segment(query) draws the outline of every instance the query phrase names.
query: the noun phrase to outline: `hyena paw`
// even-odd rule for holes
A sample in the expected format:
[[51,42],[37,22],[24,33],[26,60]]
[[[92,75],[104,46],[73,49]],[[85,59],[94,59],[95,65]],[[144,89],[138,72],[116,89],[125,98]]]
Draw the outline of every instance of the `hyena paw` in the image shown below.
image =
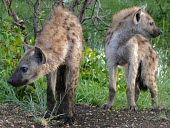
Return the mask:
[[133,111],[137,111],[138,110],[137,106],[128,106],[125,110]]
[[100,107],[103,109],[112,109],[112,105],[107,103],[104,104]]
[[162,106],[155,106],[151,108],[151,110],[155,110],[160,111],[166,109]]
[[64,124],[66,124],[73,125],[73,124],[75,120],[74,116],[70,117],[65,117],[64,120]]
[[44,118],[46,119],[51,117],[51,112],[46,112]]

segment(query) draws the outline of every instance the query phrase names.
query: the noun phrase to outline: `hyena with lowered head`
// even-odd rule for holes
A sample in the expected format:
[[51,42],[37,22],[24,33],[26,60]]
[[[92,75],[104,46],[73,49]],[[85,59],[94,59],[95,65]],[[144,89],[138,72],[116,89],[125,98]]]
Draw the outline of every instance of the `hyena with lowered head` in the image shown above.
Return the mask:
[[[65,122],[72,123],[73,119],[74,101],[74,95],[78,79],[80,64],[82,52],[82,28],[77,18],[70,12],[64,9],[60,6],[55,6],[51,13],[49,15],[44,25],[42,30],[39,34],[35,42],[35,46],[29,46],[25,44],[24,47],[26,51],[24,55],[20,60],[17,66],[15,71],[12,75],[8,80],[8,84],[9,83],[15,87],[24,85],[29,84],[36,80],[46,74],[47,82],[47,109],[48,113],[46,115],[47,119],[51,114],[59,114],[64,115]],[[56,97],[57,99],[57,106],[56,103]]]
[[128,104],[128,110],[137,110],[136,103],[139,97],[140,89],[148,87],[150,91],[152,100],[152,104],[154,107],[157,103],[157,87],[155,81],[155,75],[157,68],[158,58],[156,53],[149,42],[145,37],[151,37],[155,38],[161,34],[161,30],[156,26],[154,21],[150,15],[145,11],[145,6],[141,7],[134,7],[123,10],[113,16],[112,24],[107,33],[105,40],[105,53],[107,60],[107,65],[109,69],[109,74],[110,78],[109,83],[109,95],[107,103],[103,104],[102,107],[110,109],[112,107],[112,103],[116,93],[116,79],[117,69],[118,65],[125,67],[125,72],[127,83],[127,87],[126,91]]

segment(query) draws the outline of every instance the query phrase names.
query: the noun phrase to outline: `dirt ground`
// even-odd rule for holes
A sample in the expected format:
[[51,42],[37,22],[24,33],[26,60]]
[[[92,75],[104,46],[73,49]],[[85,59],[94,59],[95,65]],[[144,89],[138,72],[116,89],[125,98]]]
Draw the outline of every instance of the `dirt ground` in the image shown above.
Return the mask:
[[[70,127],[77,128],[170,128],[170,111],[164,110],[159,110],[131,112],[126,111],[122,110],[102,110],[101,108],[93,106],[85,105],[76,105],[76,109],[75,122],[73,126]],[[35,120],[34,116],[29,113],[24,112],[23,110],[15,105],[10,103],[7,104],[0,104],[0,128],[44,128],[44,127],[41,122],[35,121]],[[68,126],[63,126],[62,124],[62,120],[58,121],[54,120],[45,128],[52,128],[63,127],[68,128]]]

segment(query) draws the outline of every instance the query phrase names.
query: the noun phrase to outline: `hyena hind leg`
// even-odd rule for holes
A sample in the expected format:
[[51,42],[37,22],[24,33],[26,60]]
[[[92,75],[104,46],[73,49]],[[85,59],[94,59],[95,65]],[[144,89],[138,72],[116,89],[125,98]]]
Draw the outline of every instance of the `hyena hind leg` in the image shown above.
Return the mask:
[[145,83],[143,84],[147,85],[147,86],[149,89],[151,96],[152,106],[155,107],[156,107],[158,103],[158,98],[157,100],[158,96],[158,91],[155,81],[149,80],[151,81],[147,81],[147,79],[144,79]]
[[[142,79],[145,86],[146,84],[149,89],[151,94],[152,106],[155,107],[157,106],[158,100],[157,102],[158,98],[157,100],[158,96],[158,90],[156,84],[156,75],[158,62],[158,58],[156,52],[152,49],[150,47],[150,52],[149,52],[150,59],[144,59],[142,63],[142,67],[145,67],[142,70]],[[149,58],[149,57],[146,57],[148,58]]]
[[151,94],[152,106],[155,107],[157,106],[158,102],[157,100],[159,99],[157,99],[158,95],[158,90],[156,85],[154,81],[151,85],[150,83],[149,89]]
[[138,100],[140,95],[140,91],[139,84],[140,83],[136,82],[135,87],[135,104]]

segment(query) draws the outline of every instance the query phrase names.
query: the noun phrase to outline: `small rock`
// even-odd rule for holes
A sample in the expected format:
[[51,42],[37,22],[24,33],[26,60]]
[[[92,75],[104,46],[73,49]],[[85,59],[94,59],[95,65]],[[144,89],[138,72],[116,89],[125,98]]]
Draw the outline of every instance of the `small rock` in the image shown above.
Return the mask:
[[35,126],[33,125],[31,125],[31,128],[35,128]]
[[88,104],[84,104],[83,107],[85,109],[89,109],[90,107],[90,105]]

